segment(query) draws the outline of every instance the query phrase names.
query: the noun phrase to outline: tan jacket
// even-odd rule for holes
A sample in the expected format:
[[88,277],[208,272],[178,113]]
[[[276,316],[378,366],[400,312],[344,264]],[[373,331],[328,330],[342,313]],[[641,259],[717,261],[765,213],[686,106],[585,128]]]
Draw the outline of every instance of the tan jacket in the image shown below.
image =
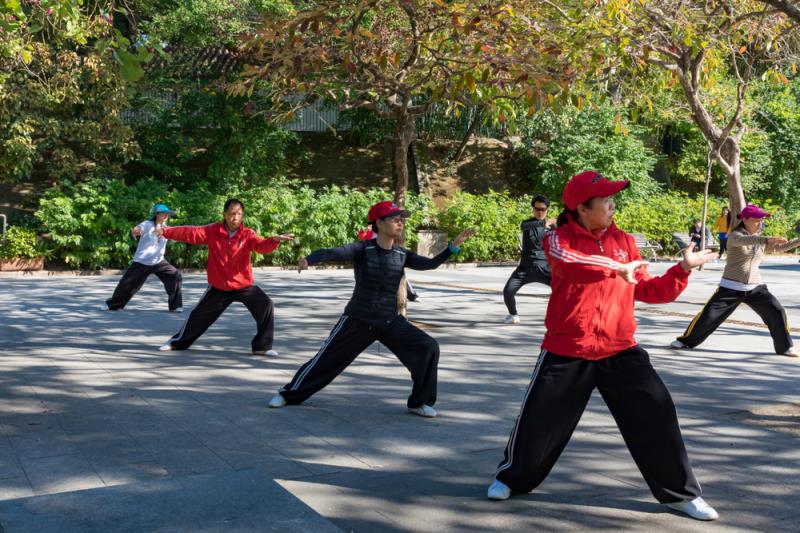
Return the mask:
[[[727,262],[723,274],[723,278],[749,285],[761,283],[759,267],[767,250],[768,237],[749,234],[744,228],[740,227],[735,229],[728,234]],[[781,245],[770,247],[768,251],[785,251],[800,246],[800,237]]]

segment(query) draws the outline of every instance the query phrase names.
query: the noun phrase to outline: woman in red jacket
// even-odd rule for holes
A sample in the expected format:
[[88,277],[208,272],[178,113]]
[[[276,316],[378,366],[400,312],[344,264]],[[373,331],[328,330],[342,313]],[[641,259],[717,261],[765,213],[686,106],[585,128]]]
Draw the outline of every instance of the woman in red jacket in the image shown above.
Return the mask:
[[715,258],[716,254],[687,252],[681,262],[659,277],[649,276],[632,237],[613,225],[613,196],[630,184],[626,181],[611,182],[596,172],[588,171],[571,177],[563,192],[564,213],[559,217],[558,228],[544,235],[544,248],[552,273],[552,291],[545,318],[546,331],[540,355],[505,452],[488,493],[490,499],[505,500],[513,493],[528,493],[544,480],[569,440],[594,389],[598,388],[613,416],[634,459],[656,499],[674,509],[701,520],[714,520],[718,515],[700,496],[700,487],[692,471],[681,434],[674,405],[667,389],[651,365],[647,352],[638,346],[635,337],[634,299],[650,303],[672,302],[686,287],[691,269]]
[[158,349],[165,351],[188,349],[216,320],[232,302],[242,302],[257,322],[257,332],[251,343],[253,355],[278,355],[272,348],[274,333],[273,301],[254,283],[251,265],[251,252],[266,254],[274,251],[284,241],[293,239],[293,234],[284,234],[267,238],[260,237],[251,229],[242,225],[244,210],[243,203],[237,199],[230,199],[225,202],[222,221],[204,226],[181,226],[156,229],[157,236],[192,244],[204,244],[208,246],[207,274],[209,286],[198,303],[192,310],[182,328]]

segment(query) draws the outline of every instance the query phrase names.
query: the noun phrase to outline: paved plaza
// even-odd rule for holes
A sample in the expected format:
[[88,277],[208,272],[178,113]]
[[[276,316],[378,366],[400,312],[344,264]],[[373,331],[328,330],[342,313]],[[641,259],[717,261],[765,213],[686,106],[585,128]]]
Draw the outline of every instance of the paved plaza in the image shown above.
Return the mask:
[[[502,503],[484,498],[520,405],[539,351],[549,288],[527,285],[517,298],[523,321],[518,327],[501,324],[506,312],[500,292],[512,268],[464,266],[410,274],[423,299],[410,305],[410,317],[440,342],[438,419],[424,419],[408,414],[404,408],[411,381],[404,367],[379,343],[372,346],[336,381],[301,406],[272,410],[266,404],[302,363],[314,355],[341,313],[352,289],[352,270],[258,270],[255,279],[276,303],[276,358],[253,357],[249,348],[256,326],[243,306],[235,303],[188,352],[160,352],[156,349],[179,328],[186,316],[168,313],[161,283],[153,276],[124,312],[100,311],[120,276],[17,276],[0,278],[0,532],[222,531],[332,532],[337,531],[515,531],[610,530],[665,531],[800,531],[800,360],[774,355],[769,334],[753,311],[742,307],[701,348],[679,352],[666,348],[715,289],[723,264],[693,274],[688,288],[675,303],[658,306],[637,303],[638,337],[673,394],[691,460],[707,500],[721,513],[717,523],[700,523],[666,510],[652,498],[600,396],[595,394],[572,439],[550,476],[536,491]],[[761,269],[766,282],[786,307],[791,325],[800,325],[800,266],[795,259],[771,258]],[[189,309],[205,290],[205,274],[184,275],[184,301]],[[661,273],[672,263],[657,263],[650,270]]]

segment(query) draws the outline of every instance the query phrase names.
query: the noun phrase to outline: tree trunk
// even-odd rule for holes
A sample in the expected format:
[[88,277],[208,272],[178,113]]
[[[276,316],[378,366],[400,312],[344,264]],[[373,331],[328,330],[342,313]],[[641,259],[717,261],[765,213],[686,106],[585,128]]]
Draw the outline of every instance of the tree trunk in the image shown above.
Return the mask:
[[396,118],[396,126],[394,134],[394,150],[393,163],[396,182],[395,187],[395,203],[399,206],[404,207],[407,194],[409,181],[409,174],[407,161],[409,148],[414,136],[414,118],[405,112]]
[[483,119],[484,110],[483,106],[476,108],[475,114],[455,154],[452,159],[453,162],[459,162],[462,158],[469,141],[472,137],[477,126]]
[[[708,208],[709,188],[712,175],[713,155],[713,146],[711,143],[707,143],[707,168],[706,177],[704,185],[703,204],[703,208],[701,222],[701,243],[700,250],[703,251],[706,247],[706,232],[708,212]],[[699,269],[703,270],[704,265],[700,265]]]
[[739,143],[734,139],[729,137],[722,146],[719,151],[718,158],[724,160],[725,165],[722,165],[728,179],[728,190],[730,209],[733,221],[736,217],[746,205],[741,180],[740,151]]

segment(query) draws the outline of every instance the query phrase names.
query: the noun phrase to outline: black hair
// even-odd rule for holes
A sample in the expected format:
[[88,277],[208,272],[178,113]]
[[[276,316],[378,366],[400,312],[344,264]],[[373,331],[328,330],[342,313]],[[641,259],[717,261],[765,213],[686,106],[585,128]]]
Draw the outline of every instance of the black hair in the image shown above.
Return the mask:
[[223,212],[227,212],[230,207],[237,204],[244,210],[245,208],[243,202],[236,198],[231,198],[225,201]]
[[[558,215],[556,222],[557,227],[563,226],[567,224],[570,217],[577,222],[579,222],[579,214],[577,208],[574,210],[570,210],[565,206],[563,211]],[[593,197],[588,199],[580,204],[587,208],[590,208],[592,201],[597,197]]]
[[370,223],[370,227],[371,227],[373,233],[377,235],[378,234],[377,221],[375,221]]
[[531,207],[534,208],[536,203],[544,203],[548,208],[550,205],[550,200],[547,196],[543,195],[540,194],[533,197],[531,201]]

